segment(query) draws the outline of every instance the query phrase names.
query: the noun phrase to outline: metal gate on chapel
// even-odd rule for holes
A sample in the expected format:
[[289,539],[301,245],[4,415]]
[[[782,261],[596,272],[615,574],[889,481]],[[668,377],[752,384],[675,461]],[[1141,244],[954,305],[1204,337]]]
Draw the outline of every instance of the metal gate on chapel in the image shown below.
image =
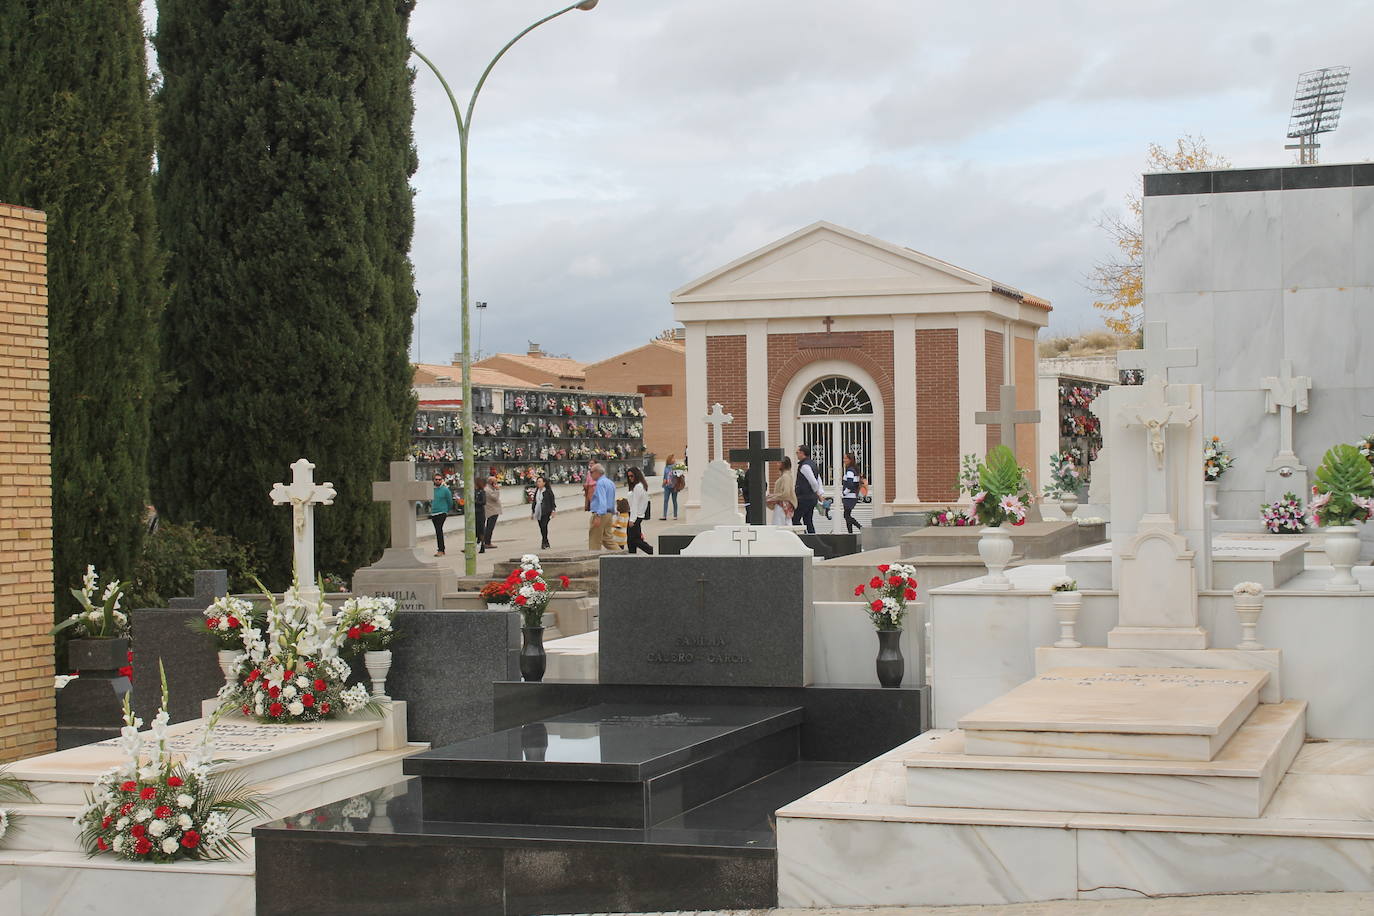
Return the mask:
[[[845,531],[842,515],[840,482],[843,474],[843,455],[847,452],[853,455],[860,474],[870,482],[870,495],[873,491],[872,476],[872,402],[864,388],[848,378],[834,376],[817,381],[803,397],[800,408],[801,442],[810,447],[812,460],[816,467],[826,494],[835,500],[829,522],[818,510],[816,517],[817,531]],[[854,518],[866,527],[873,517],[873,503],[861,503],[855,508]]]

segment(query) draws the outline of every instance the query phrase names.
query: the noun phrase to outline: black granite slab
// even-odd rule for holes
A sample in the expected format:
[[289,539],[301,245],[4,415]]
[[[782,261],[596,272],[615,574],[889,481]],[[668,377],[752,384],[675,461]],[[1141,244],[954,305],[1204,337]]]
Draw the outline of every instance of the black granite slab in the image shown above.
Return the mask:
[[1290,166],[1255,169],[1236,169],[1148,174],[1144,176],[1144,197],[1173,195],[1329,188],[1374,185],[1374,163]]
[[736,704],[744,707],[801,706],[800,749],[801,760],[861,763],[872,759],[920,734],[928,727],[929,687],[911,686],[889,689],[865,685],[833,685],[798,688],[617,685],[576,682],[554,682],[530,683],[512,681],[495,684],[494,728],[511,728],[602,703],[646,703],[669,709],[708,705]]
[[[134,653],[135,676],[131,701],[137,715],[149,723],[159,709],[161,689],[158,674],[158,663],[162,663],[167,676],[171,702],[171,722],[176,723],[201,717],[201,701],[213,697],[224,683],[224,677],[218,665],[216,647],[208,637],[192,630],[187,624],[202,621],[202,604],[199,608],[138,609],[131,612],[132,649]],[[189,599],[173,599],[185,602]]]
[[131,682],[124,676],[108,677],[84,675],[68,681],[56,694],[56,731],[57,749],[62,750],[112,738],[118,737],[122,721],[124,697],[131,692]]
[[599,681],[608,684],[680,684],[750,686],[801,686],[806,683],[812,607],[809,557],[744,556],[738,557],[655,556],[646,558],[625,555],[602,557],[599,615]]
[[[854,534],[830,533],[798,534],[807,546],[811,548],[816,556],[826,559],[849,555],[859,552],[859,536]],[[658,537],[657,544],[658,555],[674,556],[679,555],[689,545],[696,535],[663,534]]]

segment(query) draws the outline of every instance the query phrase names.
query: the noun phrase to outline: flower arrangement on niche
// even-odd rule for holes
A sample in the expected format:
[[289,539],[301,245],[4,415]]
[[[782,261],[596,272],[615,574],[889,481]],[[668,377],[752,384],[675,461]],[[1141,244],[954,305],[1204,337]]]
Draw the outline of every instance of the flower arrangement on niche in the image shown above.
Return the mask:
[[97,572],[93,565],[87,565],[81,589],[70,589],[71,593],[81,606],[81,610],[73,614],[52,628],[53,635],[68,629],[73,630],[73,636],[96,639],[109,639],[129,636],[129,619],[119,608],[124,593],[120,580],[111,580],[101,589]]
[[[522,625],[526,627],[542,627],[542,619],[552,595],[548,582],[544,579],[542,565],[538,556],[532,553],[521,556],[519,566],[510,573],[505,581],[513,608],[521,613]],[[560,588],[567,589],[571,580],[565,575],[559,577]]]
[[1215,482],[1234,465],[1234,460],[1223,442],[1215,435],[1205,442],[1203,451],[1204,463],[1204,481],[1209,482]]
[[914,566],[901,564],[882,564],[877,567],[877,574],[866,583],[855,587],[854,596],[865,601],[865,611],[877,630],[901,630],[908,603],[917,599],[917,587],[916,570]]
[[1081,478],[1079,470],[1072,456],[1064,452],[1058,452],[1051,455],[1049,459],[1050,471],[1050,479],[1044,486],[1045,496],[1058,499],[1068,495],[1076,495],[1081,485]]
[[1293,492],[1286,492],[1281,499],[1261,505],[1261,517],[1268,532],[1280,534],[1302,534],[1307,528],[1307,516],[1300,499]]

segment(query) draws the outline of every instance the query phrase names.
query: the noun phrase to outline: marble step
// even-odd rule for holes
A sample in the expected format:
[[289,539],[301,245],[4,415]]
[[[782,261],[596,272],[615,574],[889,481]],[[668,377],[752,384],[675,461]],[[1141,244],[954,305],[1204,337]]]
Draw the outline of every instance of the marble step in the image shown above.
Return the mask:
[[1259,703],[1260,692],[1269,677],[1268,671],[1250,668],[1232,670],[1175,668],[1060,667],[1045,672],[958,720],[965,737],[966,755],[1162,760],[1210,760],[1217,754]]
[[1170,761],[978,756],[965,754],[965,735],[957,730],[921,744],[921,752],[905,759],[905,800],[909,806],[1184,816],[1259,817],[1304,742],[1306,703],[1301,701],[1259,705],[1223,749],[1211,761]]

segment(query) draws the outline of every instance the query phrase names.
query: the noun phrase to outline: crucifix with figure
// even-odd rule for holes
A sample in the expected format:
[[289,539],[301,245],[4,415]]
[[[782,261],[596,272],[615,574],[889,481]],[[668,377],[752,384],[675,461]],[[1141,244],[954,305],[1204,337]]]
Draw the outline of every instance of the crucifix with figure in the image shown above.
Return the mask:
[[1189,427],[1198,416],[1198,411],[1189,405],[1171,404],[1168,400],[1168,386],[1161,374],[1149,377],[1141,388],[1145,398],[1137,403],[1121,405],[1120,412],[1122,424],[1128,427],[1142,427],[1146,434],[1146,445],[1150,453],[1146,464],[1146,514],[1142,521],[1149,520],[1159,522],[1171,520],[1169,501],[1166,455],[1169,428],[1174,427]]
[[780,460],[786,455],[782,448],[766,448],[766,432],[751,429],[748,433],[748,447],[744,449],[733,449],[729,451],[729,461],[734,462],[744,462],[750,464],[746,474],[746,521],[751,525],[762,525],[766,523],[765,510],[767,487],[766,469],[769,462]]
[[331,482],[317,483],[313,481],[313,471],[316,466],[304,457],[291,464],[292,481],[289,485],[279,482],[273,485],[269,495],[275,505],[291,504],[293,519],[293,552],[295,580],[304,598],[320,601],[316,583],[313,548],[313,508],[317,505],[332,505],[336,492]]
[[389,462],[389,481],[373,481],[373,502],[390,502],[391,550],[413,551],[416,545],[416,517],[415,504],[431,498],[434,492],[431,482],[415,479],[415,462],[408,460]]

